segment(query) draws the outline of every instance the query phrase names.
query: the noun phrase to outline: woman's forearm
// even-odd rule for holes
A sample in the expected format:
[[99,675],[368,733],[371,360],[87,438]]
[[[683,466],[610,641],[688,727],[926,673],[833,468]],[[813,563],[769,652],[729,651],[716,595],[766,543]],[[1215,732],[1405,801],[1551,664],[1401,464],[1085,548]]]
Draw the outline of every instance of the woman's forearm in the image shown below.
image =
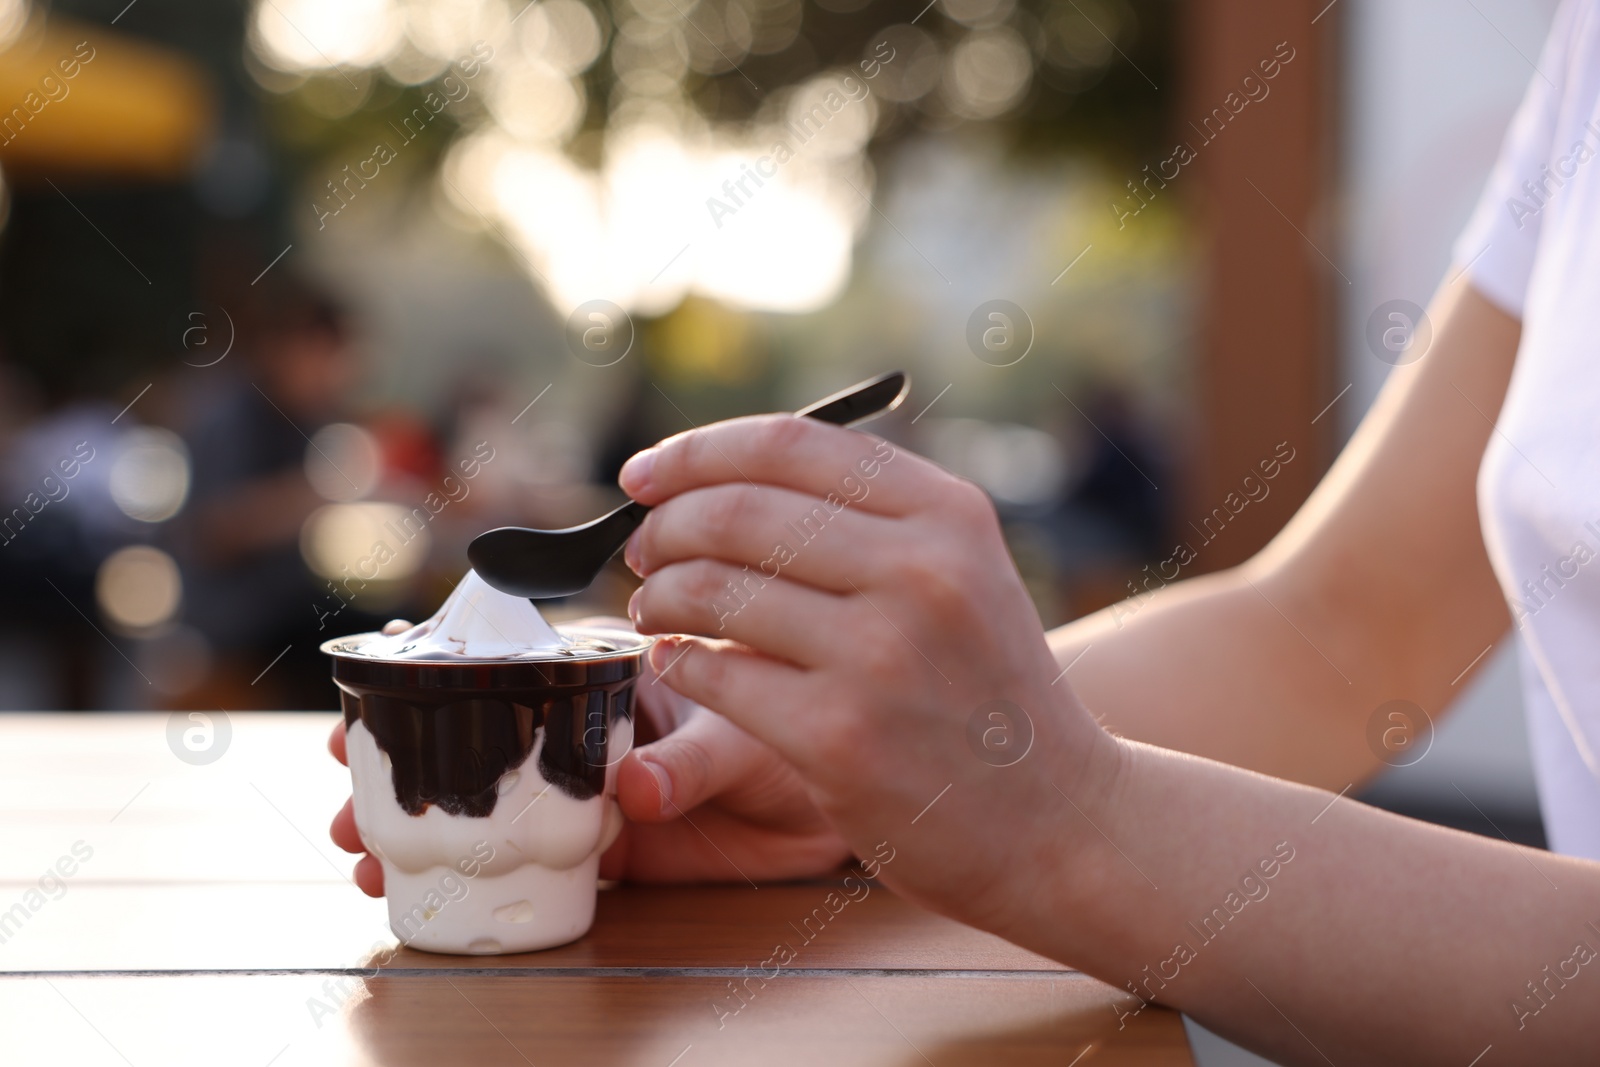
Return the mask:
[[1051,632],[1048,637],[1059,664],[1068,669],[1064,679],[1106,728],[1129,738],[1336,790],[1364,777],[1381,765],[1365,743],[1365,717],[1388,698],[1419,696],[1391,690],[1382,664],[1346,643],[1270,582],[1236,569],[1171,586],[1145,599],[1133,599]]
[[1143,745],[1121,741],[1120,769],[1111,788],[1063,800],[1056,813],[1065,842],[1051,914],[1034,914],[1003,934],[1109,981],[1121,995],[1105,1009],[1123,1019],[1151,1000],[1181,1009],[1217,1031],[1286,1063],[1447,1064],[1494,1063],[1574,1062],[1593,1051],[1593,1022],[1600,1005],[1600,866],[1399,818],[1343,797]]

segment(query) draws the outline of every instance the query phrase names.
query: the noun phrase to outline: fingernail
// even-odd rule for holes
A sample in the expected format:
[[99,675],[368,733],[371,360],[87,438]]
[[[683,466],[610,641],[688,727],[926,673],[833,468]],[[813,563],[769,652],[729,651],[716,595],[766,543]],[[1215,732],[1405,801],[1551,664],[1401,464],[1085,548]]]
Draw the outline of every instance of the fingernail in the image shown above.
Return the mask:
[[636,498],[648,489],[650,484],[650,477],[659,449],[652,447],[634,455],[625,463],[619,474],[619,483],[625,492]]
[[670,662],[670,656],[674,643],[671,638],[661,638],[652,643],[648,653],[648,661],[652,669],[659,675]]
[[637,531],[625,543],[623,555],[626,565],[637,575],[643,577],[639,548],[639,535]]
[[642,765],[649,769],[655,779],[661,798],[659,808],[663,813],[672,806],[672,784],[670,775],[665,768],[654,762],[641,757],[640,761]]
[[639,615],[638,606],[642,592],[642,585],[631,594],[627,607],[627,613],[628,617],[636,626],[639,622]]

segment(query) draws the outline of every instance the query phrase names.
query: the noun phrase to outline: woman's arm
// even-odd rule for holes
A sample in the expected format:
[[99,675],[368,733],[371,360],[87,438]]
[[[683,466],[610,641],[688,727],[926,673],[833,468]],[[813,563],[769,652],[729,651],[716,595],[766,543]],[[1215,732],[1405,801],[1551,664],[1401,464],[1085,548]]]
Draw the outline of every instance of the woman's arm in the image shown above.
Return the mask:
[[[1208,1026],[1291,1063],[1431,1064],[1580,1062],[1591,1053],[1600,988],[1600,866],[1400,819],[1331,793],[1105,734],[1064,683],[982,491],[873,437],[792,418],[768,417],[714,425],[662,443],[624,468],[624,488],[655,508],[628,547],[628,562],[646,579],[629,610],[641,632],[671,635],[652,648],[651,659],[666,685],[720,713],[784,756],[830,822],[890,886],[924,905],[1053,956],[1111,983],[1105,1010],[1121,1018],[1149,999],[1189,1011]],[[1168,693],[1174,718],[1205,694]]]
[[1593,1062],[1600,1006],[1600,866],[1405,819],[1332,794],[1136,743],[1121,742],[1121,768],[1110,788],[1076,795],[1081,814],[1064,802],[1051,815],[1061,842],[1051,874],[1052,898],[996,932],[1095,975],[1122,993],[1110,1010],[1122,1017],[1152,1000],[1188,1012],[1205,1025],[1279,1062],[1298,1064],[1470,1065]]
[[1405,698],[1437,716],[1462,689],[1464,670],[1504,633],[1510,620],[1485,554],[1476,504],[1476,474],[1509,380],[1521,325],[1461,281],[1440,291],[1429,311],[1435,338],[1422,360],[1394,369],[1374,407],[1308,502],[1266,549],[1245,565],[1159,590],[1144,600],[1128,601],[1050,632],[1050,645],[1062,666],[1073,664],[1066,680],[1107,727],[1128,737],[1336,790],[1382,767],[1364,740],[1367,716],[1388,699]]

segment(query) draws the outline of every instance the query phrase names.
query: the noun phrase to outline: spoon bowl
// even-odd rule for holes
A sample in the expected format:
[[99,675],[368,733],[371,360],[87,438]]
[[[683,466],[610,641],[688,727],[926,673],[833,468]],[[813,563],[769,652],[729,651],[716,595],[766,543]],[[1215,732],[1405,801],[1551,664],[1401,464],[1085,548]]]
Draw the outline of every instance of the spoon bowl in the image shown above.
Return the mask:
[[[586,589],[647,516],[650,507],[633,501],[586,524],[558,530],[502,527],[480,534],[468,545],[468,557],[474,569],[489,585],[504,592],[534,600],[572,596]],[[909,378],[897,370],[857,384],[795,413],[796,417],[808,417],[844,427],[895,409],[909,390]]]

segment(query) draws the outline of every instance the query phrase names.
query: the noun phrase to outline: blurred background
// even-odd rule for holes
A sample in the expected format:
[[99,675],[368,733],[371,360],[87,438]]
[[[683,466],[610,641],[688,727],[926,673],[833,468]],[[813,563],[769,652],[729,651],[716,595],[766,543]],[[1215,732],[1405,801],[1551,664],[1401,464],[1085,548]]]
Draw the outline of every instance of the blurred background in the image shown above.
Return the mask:
[[[161,0],[0,1],[0,708],[335,708],[320,641],[432,610],[465,571],[464,543],[495,524],[566,525],[615,505],[621,460],[659,437],[734,413],[793,408],[883,369],[906,368],[916,384],[901,412],[873,428],[975,479],[990,491],[1047,626],[1248,557],[1302,501],[1370,403],[1389,367],[1365,341],[1368,319],[1388,300],[1428,301],[1527,82],[1555,0],[1317,0],[1267,5],[1238,0]],[[1374,784],[1370,800],[1470,829],[1541,841],[1511,658],[1492,650],[1462,678],[1463,700],[1421,759]],[[622,610],[632,582],[621,566],[557,617]]]
[[[909,369],[918,387],[888,434],[978,479],[996,496],[1047,622],[1062,621],[1125,596],[1143,566],[1170,556],[1189,472],[1176,459],[1194,443],[1196,226],[1179,184],[1146,180],[1140,168],[1170,155],[1183,99],[1177,43],[1187,16],[1160,0],[945,0],[923,7],[868,0],[155,0],[55,3],[0,0],[0,149],[7,213],[0,239],[0,581],[10,608],[0,623],[0,702],[11,708],[334,708],[320,640],[431,612],[463,572],[465,541],[495,524],[568,525],[616,505],[615,473],[627,455],[661,437],[726,415],[794,407],[885,369]],[[623,610],[632,583],[622,567],[557,615]],[[1265,87],[1308,98],[1318,44],[1305,43]],[[1274,53],[1268,41],[1228,72],[1226,90]],[[1296,441],[1301,489],[1327,449]]]

